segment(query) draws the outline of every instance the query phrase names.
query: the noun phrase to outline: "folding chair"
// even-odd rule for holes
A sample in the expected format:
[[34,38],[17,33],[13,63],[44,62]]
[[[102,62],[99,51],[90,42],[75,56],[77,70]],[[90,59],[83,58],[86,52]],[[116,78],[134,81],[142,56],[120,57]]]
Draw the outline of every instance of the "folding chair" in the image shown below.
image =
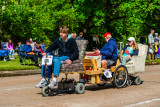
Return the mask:
[[[38,62],[41,63],[42,61],[42,57],[43,57],[41,53],[42,52],[34,52],[37,53],[38,57]],[[40,44],[41,47],[43,52],[45,52],[45,45],[44,44]]]
[[7,50],[7,46],[8,42],[1,42],[2,50],[0,50],[0,56],[2,60],[3,58],[3,61],[8,61],[9,59],[9,50]]
[[9,50],[0,50],[0,56],[2,60],[3,58],[3,61],[8,61],[9,59]]
[[32,61],[24,50],[24,48],[25,44],[21,44],[20,46],[19,59],[20,65],[29,65],[33,63],[33,61]]

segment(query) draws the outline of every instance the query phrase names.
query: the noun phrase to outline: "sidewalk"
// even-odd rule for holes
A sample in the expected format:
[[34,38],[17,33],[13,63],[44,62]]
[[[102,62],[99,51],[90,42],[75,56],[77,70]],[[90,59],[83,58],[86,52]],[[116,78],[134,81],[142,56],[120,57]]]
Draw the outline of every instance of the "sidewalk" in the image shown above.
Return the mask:
[[0,71],[0,77],[14,76],[28,75],[40,74],[41,73],[41,69],[38,69],[34,70],[23,70],[9,71]]

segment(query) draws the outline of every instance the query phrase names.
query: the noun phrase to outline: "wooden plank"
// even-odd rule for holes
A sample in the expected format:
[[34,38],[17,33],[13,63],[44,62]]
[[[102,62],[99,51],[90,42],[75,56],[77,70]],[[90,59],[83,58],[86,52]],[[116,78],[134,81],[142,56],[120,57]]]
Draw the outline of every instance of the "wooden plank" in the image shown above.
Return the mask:
[[97,60],[96,59],[92,59],[93,70],[96,71],[97,71]]
[[92,60],[93,59],[88,58],[84,58],[84,63],[92,63],[91,59]]
[[116,66],[117,68],[120,64],[120,60],[118,58],[117,60]]
[[116,66],[112,66],[111,68],[111,72],[115,72],[116,68]]
[[91,63],[84,63],[84,66],[89,66],[90,67],[94,65]]
[[86,71],[86,73],[84,74],[90,75],[103,74],[103,72],[101,71]]
[[96,83],[100,83],[101,82],[100,79],[99,74],[96,74]]
[[[100,81],[99,84],[106,83],[110,83],[114,80],[112,79],[111,79],[107,81]],[[96,85],[98,83],[92,83],[88,82],[85,84],[89,84]]]
[[105,68],[98,68],[99,71],[105,70]]
[[118,71],[120,71],[124,70],[124,68],[119,68]]
[[91,82],[92,84],[97,82],[95,80],[95,75],[92,75],[91,78]]
[[80,71],[76,72],[68,72],[64,73],[62,72],[59,74],[71,74],[78,73],[85,74],[87,72],[85,71]]

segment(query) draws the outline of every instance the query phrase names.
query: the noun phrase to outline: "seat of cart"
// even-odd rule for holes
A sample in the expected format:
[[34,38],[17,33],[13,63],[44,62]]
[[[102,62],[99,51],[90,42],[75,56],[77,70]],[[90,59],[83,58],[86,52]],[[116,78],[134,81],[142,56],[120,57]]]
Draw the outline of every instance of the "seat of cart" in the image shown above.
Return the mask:
[[128,70],[129,75],[130,74],[134,74],[140,72],[144,72],[145,70],[145,62],[147,54],[148,46],[147,45],[139,44],[138,43],[138,47],[139,51],[138,56],[134,56],[130,59],[132,60],[128,62],[126,66]]

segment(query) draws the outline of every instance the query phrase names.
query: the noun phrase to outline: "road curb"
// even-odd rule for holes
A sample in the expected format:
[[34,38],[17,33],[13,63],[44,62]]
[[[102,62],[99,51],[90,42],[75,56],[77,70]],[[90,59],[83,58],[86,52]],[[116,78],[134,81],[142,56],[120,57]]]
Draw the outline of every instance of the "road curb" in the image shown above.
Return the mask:
[[34,70],[24,70],[10,71],[0,71],[0,77],[6,77],[11,76],[15,76],[28,75],[40,74],[41,73],[41,69],[38,69]]

